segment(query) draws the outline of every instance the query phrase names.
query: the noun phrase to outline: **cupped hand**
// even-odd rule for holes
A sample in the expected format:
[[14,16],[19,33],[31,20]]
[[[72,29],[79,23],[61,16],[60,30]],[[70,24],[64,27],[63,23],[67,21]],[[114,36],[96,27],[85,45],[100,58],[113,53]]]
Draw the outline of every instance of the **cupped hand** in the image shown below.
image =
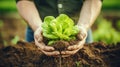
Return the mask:
[[34,33],[35,45],[38,46],[38,47],[45,55],[50,56],[56,56],[60,54],[57,50],[56,52],[54,48],[50,46],[46,46],[44,42],[43,41],[42,30],[40,26]]
[[71,55],[73,55],[77,52],[83,47],[86,40],[87,34],[86,28],[85,30],[84,27],[79,27],[80,32],[79,33],[77,36],[79,37],[78,40],[79,38],[79,42],[77,44],[69,46],[66,51],[62,51],[62,53],[61,51],[62,57],[67,57]]

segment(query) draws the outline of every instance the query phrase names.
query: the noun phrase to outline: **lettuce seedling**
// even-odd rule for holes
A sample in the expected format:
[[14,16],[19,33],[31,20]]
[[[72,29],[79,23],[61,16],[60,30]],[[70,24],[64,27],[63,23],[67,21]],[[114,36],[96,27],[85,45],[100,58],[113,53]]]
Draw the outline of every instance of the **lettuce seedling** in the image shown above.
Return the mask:
[[75,35],[76,36],[78,34],[79,30],[77,26],[78,25],[75,25],[73,20],[71,18],[64,14],[60,14],[59,16],[55,18],[56,17],[50,16],[46,16],[44,19],[44,21],[42,25],[43,36],[47,38],[49,40],[48,45],[49,45],[55,42],[56,41],[62,40],[66,41],[70,41],[72,39],[76,39]]

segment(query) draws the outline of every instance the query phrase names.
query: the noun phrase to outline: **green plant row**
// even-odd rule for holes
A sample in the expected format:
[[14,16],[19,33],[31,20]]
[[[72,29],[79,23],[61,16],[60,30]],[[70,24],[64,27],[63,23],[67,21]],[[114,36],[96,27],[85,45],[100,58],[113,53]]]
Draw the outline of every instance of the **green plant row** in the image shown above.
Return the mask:
[[103,18],[100,22],[99,24],[98,22],[98,29],[97,30],[93,32],[94,41],[102,41],[108,44],[114,44],[112,43],[117,44],[115,43],[120,42],[120,32],[115,30],[112,26],[112,23],[111,22],[104,19]]

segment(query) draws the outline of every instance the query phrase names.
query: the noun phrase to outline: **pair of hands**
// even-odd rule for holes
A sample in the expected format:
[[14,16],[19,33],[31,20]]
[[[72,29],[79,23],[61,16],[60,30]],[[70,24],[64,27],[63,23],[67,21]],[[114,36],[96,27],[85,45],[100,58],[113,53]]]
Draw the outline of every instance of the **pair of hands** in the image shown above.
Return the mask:
[[[48,46],[43,43],[43,41],[42,30],[40,26],[35,32],[34,35],[35,43],[36,47],[37,45],[38,47],[45,55],[50,56],[59,56],[60,55],[59,51],[56,51],[52,46]],[[79,27],[80,33],[80,35],[79,35],[81,39],[81,41],[77,42],[79,43],[68,47],[66,51],[62,51],[61,53],[62,57],[66,57],[74,54],[78,51],[79,51],[79,48],[80,50],[83,46],[85,42],[87,36],[87,32],[83,27]]]

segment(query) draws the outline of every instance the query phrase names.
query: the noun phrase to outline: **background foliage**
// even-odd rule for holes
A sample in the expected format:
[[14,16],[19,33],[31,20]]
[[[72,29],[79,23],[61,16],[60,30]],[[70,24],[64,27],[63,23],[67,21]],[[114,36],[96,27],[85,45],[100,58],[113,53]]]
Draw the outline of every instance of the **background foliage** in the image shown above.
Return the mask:
[[[93,26],[92,29],[93,29],[93,33],[94,41],[103,41],[109,44],[111,43],[115,43],[120,42],[120,19],[119,21],[120,17],[120,2],[117,1],[119,0],[103,0],[103,4],[100,16],[97,18],[96,22]],[[17,9],[16,8],[16,4],[15,0],[0,0],[0,42],[5,44],[9,44],[13,43],[14,44],[19,40],[24,40],[25,37],[24,37],[26,24],[25,23],[18,13]]]

